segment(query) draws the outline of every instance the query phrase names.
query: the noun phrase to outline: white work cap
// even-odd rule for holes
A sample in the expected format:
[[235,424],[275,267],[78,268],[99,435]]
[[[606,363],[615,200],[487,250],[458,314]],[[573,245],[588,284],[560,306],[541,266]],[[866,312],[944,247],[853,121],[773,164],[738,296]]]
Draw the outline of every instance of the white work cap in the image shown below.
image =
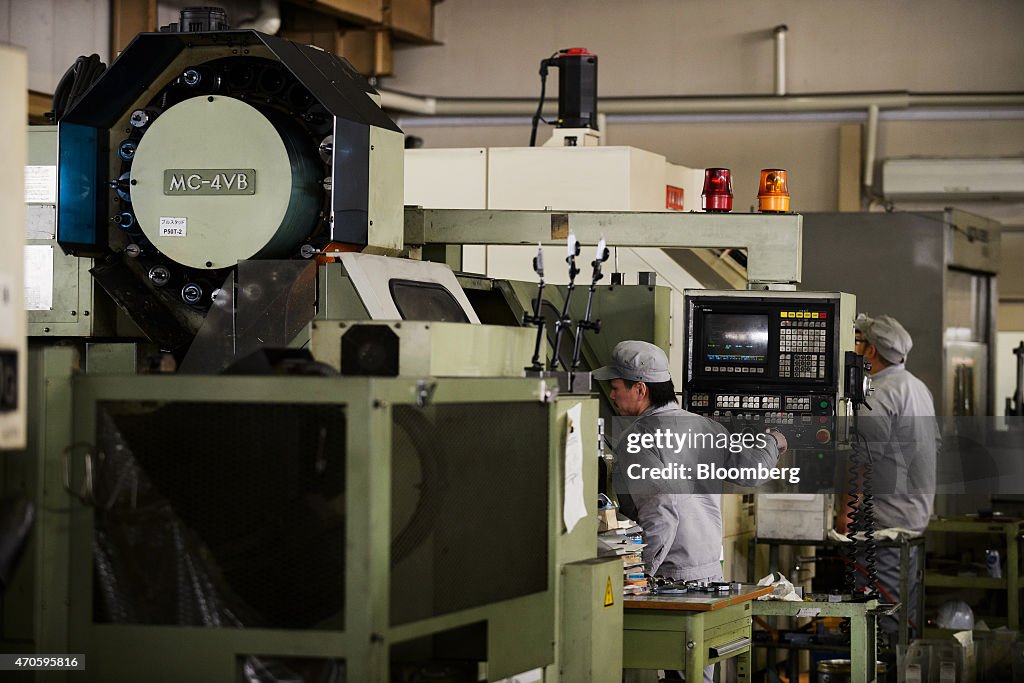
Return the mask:
[[661,348],[648,342],[629,340],[618,343],[613,350],[612,363],[593,371],[592,378],[599,380],[609,380],[619,378],[633,382],[658,383],[671,381],[668,357]]
[[894,364],[903,364],[913,346],[912,338],[905,328],[895,319],[887,315],[881,315],[872,319],[862,312],[855,321],[855,327],[866,339],[869,343],[875,346],[881,356],[887,361]]

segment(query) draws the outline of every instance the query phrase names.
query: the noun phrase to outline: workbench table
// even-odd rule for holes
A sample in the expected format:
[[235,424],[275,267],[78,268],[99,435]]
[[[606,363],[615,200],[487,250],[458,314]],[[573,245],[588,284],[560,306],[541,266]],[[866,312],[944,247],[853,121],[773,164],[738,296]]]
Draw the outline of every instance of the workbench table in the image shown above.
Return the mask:
[[624,599],[624,633],[623,668],[683,670],[687,681],[702,681],[704,667],[733,657],[737,658],[738,682],[750,681],[751,659],[752,600],[771,592],[772,588],[743,584],[740,588],[718,594],[695,593],[635,596]]
[[[753,616],[789,617],[794,618],[844,617],[849,619],[850,629],[850,658],[851,664],[850,679],[851,683],[873,683],[877,680],[876,670],[877,652],[876,619],[879,613],[880,605],[875,599],[861,602],[772,601],[759,601],[753,604]],[[770,643],[766,647],[773,647]]]

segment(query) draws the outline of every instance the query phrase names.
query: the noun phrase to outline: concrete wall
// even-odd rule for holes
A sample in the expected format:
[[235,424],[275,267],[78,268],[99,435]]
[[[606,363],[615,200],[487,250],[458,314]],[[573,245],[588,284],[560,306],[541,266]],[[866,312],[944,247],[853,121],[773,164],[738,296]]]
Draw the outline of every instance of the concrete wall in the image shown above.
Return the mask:
[[[958,1],[800,0],[714,2],[706,0],[646,0],[640,4],[605,0],[564,0],[556,4],[540,0],[476,2],[449,0],[436,5],[436,37],[443,45],[395,51],[395,78],[383,80],[383,87],[437,96],[535,97],[539,94],[538,61],[559,48],[582,45],[599,54],[599,96],[675,95],[765,95],[773,90],[773,26],[787,24],[788,93],[905,90],[915,92],[1024,91],[1024,3],[1011,0]],[[760,167],[788,167],[795,211],[833,211],[838,208],[839,126],[846,122],[813,115],[809,118],[734,122],[621,123],[612,118],[607,128],[608,144],[632,145],[665,155],[671,161],[693,167],[724,165],[733,169],[738,208],[746,210],[754,196]],[[902,156],[1024,156],[1024,115],[1019,111],[1009,120],[895,120],[884,113],[879,135],[879,158]],[[501,126],[479,125],[437,126],[405,116],[401,122],[407,132],[422,137],[426,147],[528,144],[528,120]]]
[[51,94],[62,76],[79,55],[98,54],[104,62],[109,64],[110,14],[108,2],[95,0],[0,0],[0,42],[20,46],[28,52],[28,89]]
[[705,94],[768,94],[772,92],[772,27],[788,25],[789,90],[793,92],[839,92],[872,90],[957,91],[1024,90],[1024,43],[1019,38],[1024,25],[1024,5],[1016,0],[980,0],[968,3],[957,0],[779,0],[769,3],[758,0],[646,0],[637,3],[618,0],[496,0],[446,0],[435,7],[436,37],[443,45],[397,52],[395,87],[411,89],[424,87],[434,95],[531,96],[537,93],[536,68],[539,60],[561,47],[584,46],[600,55],[600,91],[608,95]]

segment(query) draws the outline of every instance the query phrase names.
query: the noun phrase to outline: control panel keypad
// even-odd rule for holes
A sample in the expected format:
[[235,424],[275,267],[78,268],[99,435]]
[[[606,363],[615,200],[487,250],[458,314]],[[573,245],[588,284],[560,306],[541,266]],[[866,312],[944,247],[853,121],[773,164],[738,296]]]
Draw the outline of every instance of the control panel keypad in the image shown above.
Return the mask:
[[785,396],[785,406],[787,410],[794,411],[809,411],[811,408],[811,398],[808,396]]
[[[781,408],[782,397],[778,396],[736,394],[721,394],[715,397],[714,403],[716,408],[723,409],[730,409],[734,408],[760,410],[777,410]],[[707,394],[695,394],[690,400],[690,405],[694,407],[707,407]],[[702,405],[697,404],[702,401]]]
[[780,321],[779,360],[779,376],[808,379],[825,379],[825,358],[827,333],[826,320],[810,319],[785,320]]
[[709,408],[709,395],[706,393],[694,393],[689,397],[690,401],[690,406],[693,408]]
[[736,374],[750,374],[755,375],[759,374],[764,375],[764,368],[758,367],[732,366],[705,366],[704,369],[707,372],[720,372]]

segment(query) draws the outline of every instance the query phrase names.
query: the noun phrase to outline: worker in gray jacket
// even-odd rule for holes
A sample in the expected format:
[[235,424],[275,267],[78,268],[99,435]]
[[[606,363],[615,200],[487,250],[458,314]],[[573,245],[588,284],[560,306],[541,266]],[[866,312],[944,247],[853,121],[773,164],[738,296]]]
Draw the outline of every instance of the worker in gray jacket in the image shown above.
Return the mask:
[[616,491],[630,495],[633,510],[628,510],[644,530],[646,571],[675,580],[695,580],[721,577],[722,526],[719,494],[722,481],[746,485],[761,483],[757,476],[716,478],[713,470],[772,468],[786,447],[785,437],[776,431],[745,440],[732,438],[720,423],[679,408],[665,352],[655,345],[640,341],[623,341],[614,348],[612,364],[593,371],[593,378],[611,381],[610,397],[619,416],[637,417],[619,437],[616,446],[617,461],[615,471]]
[[[924,532],[933,511],[936,476],[936,461],[941,442],[941,435],[936,422],[932,394],[923,382],[906,369],[905,363],[913,344],[911,336],[897,320],[885,314],[873,318],[862,314],[855,320],[855,350],[866,362],[873,389],[868,399],[870,410],[861,409],[857,422],[858,438],[854,446],[859,452],[862,461],[870,461],[875,529],[900,528],[919,533]],[[902,597],[899,584],[899,548],[878,549],[877,569],[883,599],[895,601],[908,599],[913,618],[920,584],[921,559],[918,547],[911,556],[910,579],[911,595]],[[895,621],[883,620],[880,625],[887,631],[895,630]],[[841,514],[838,529],[845,533],[848,519]],[[920,627],[920,619],[911,619]]]
[[[613,350],[612,363],[593,371],[594,379],[611,381],[610,398],[618,415],[636,418],[616,440],[615,485],[623,512],[641,525],[645,545],[643,557],[647,573],[675,580],[721,580],[722,527],[719,478],[700,478],[697,472],[745,468],[752,471],[772,469],[787,446],[785,437],[778,431],[735,440],[720,423],[681,409],[677,404],[667,356],[661,348],[643,341],[622,341]],[[745,486],[761,481],[755,476],[725,479]],[[714,665],[705,668],[705,681],[713,681]],[[666,678],[679,680],[681,673],[668,671]]]

